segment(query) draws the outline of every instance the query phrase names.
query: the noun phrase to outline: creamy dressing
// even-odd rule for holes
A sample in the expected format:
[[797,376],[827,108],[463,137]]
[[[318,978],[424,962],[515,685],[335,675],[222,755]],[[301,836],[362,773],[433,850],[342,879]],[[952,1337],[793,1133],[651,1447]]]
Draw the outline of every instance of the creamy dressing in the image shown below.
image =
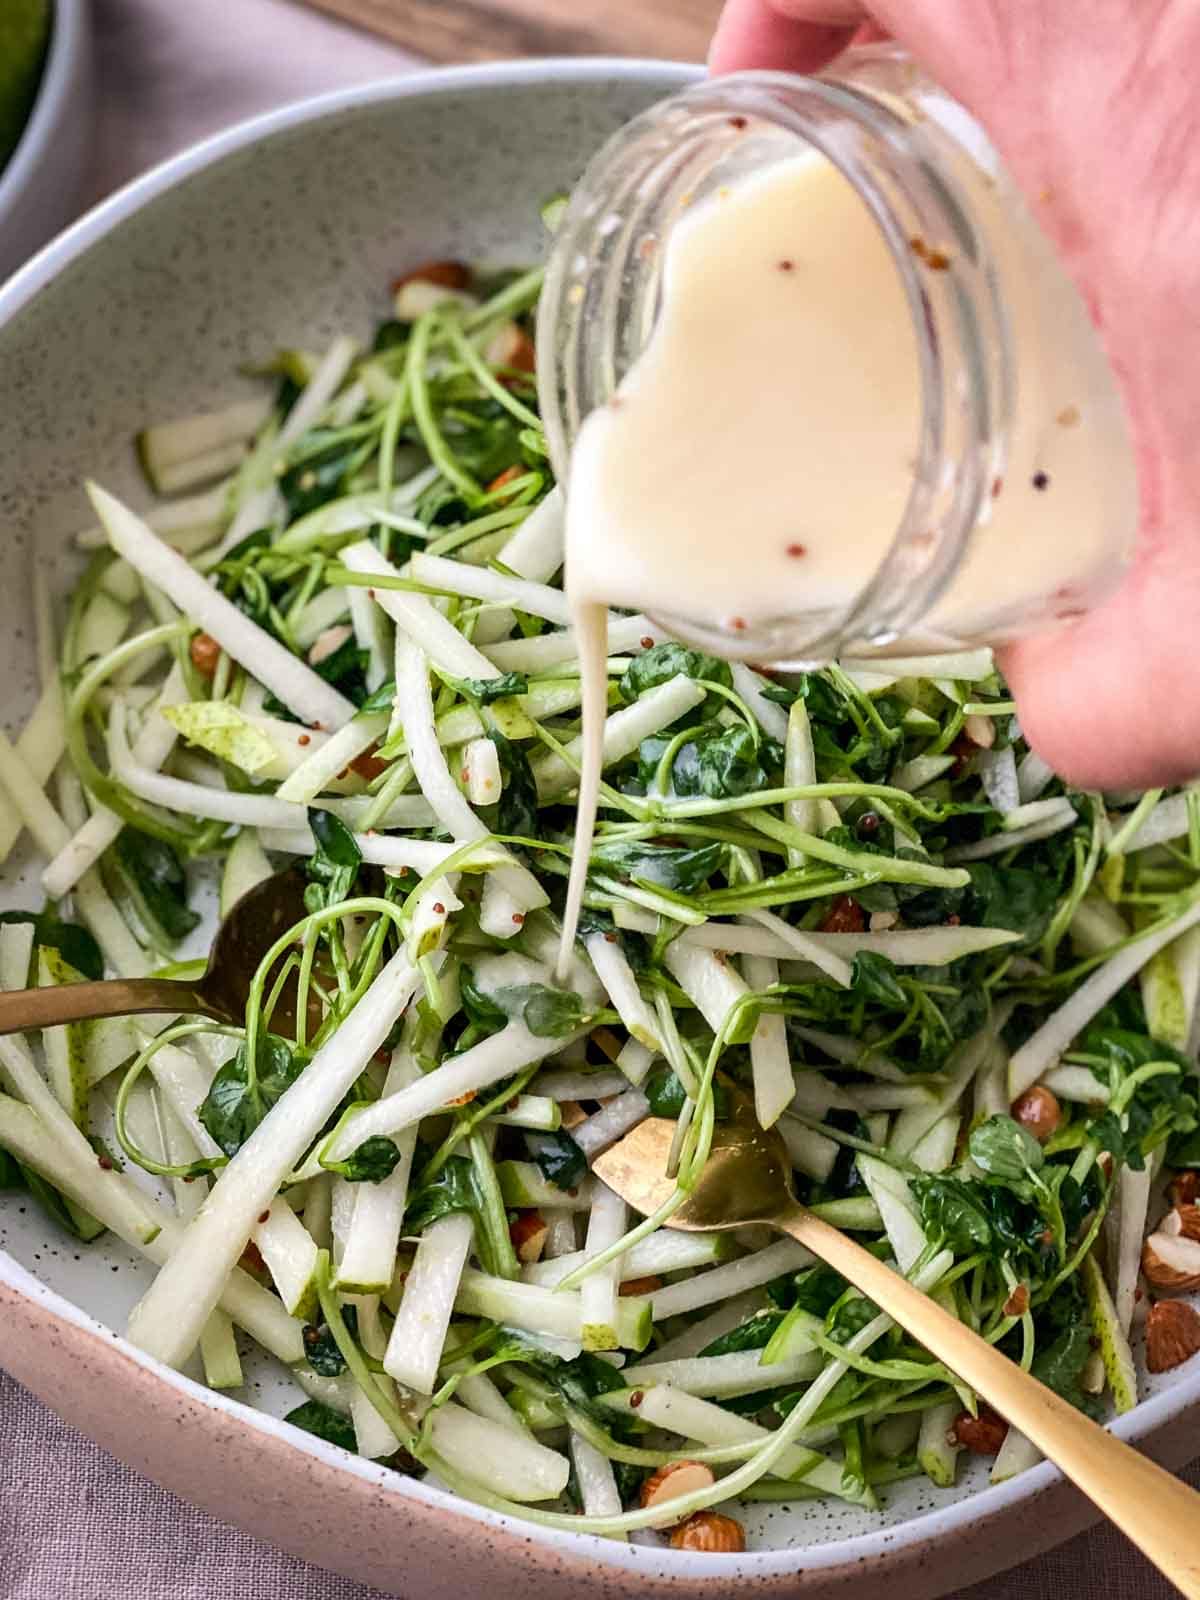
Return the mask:
[[[611,401],[588,416],[574,445],[568,489],[566,587],[580,631],[587,751],[568,914],[568,935],[580,902],[596,802],[605,675],[603,634],[590,617],[601,601],[726,630],[734,655],[739,633],[781,618],[838,617],[873,578],[902,523],[917,463],[923,403],[917,336],[901,275],[877,222],[847,179],[826,158],[814,153],[787,159],[703,200],[671,230],[664,264],[661,312],[647,347]],[[1081,299],[1012,186],[982,175],[970,203],[995,255],[1019,383],[1006,466],[953,577],[919,628],[891,645],[901,651],[1004,638],[1046,614],[1068,616],[1086,604],[1093,584],[1126,558],[1136,524],[1136,482],[1120,399]],[[936,243],[913,242],[919,271],[945,271]]]

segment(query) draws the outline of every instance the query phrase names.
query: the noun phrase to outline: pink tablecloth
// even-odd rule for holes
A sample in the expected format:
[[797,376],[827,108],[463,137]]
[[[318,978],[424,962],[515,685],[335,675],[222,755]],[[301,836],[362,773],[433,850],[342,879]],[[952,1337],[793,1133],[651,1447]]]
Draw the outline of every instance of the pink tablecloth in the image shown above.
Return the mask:
[[[0,1600],[384,1600],[377,1592],[308,1567],[176,1500],[128,1470],[58,1420],[0,1372]],[[221,126],[291,98],[416,67],[416,59],[281,0],[96,0],[100,124],[91,196],[97,198],[152,163]],[[1173,1592],[1117,1534],[1107,1530],[1080,1537],[1053,1553],[960,1596],[958,1600],[1090,1600],[1101,1592],[1118,1600],[1166,1600]],[[421,1574],[415,1573],[404,1600],[421,1600]]]

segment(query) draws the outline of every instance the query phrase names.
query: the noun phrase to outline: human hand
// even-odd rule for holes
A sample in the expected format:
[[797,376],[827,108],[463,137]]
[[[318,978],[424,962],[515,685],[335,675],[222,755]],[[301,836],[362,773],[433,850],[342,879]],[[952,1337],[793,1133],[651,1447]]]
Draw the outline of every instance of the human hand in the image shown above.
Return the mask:
[[1200,776],[1200,644],[1189,643],[1190,629],[1200,624],[1200,102],[1191,85],[1191,65],[1200,55],[1200,7],[1187,0],[728,0],[709,57],[714,72],[756,67],[811,73],[828,63],[865,23],[887,31],[984,125],[1088,304],[1125,398],[1138,465],[1142,513],[1134,559],[1115,594],[1077,622],[1008,646],[1000,654],[1027,739],[1058,772],[1080,786],[1100,788],[1164,785]]

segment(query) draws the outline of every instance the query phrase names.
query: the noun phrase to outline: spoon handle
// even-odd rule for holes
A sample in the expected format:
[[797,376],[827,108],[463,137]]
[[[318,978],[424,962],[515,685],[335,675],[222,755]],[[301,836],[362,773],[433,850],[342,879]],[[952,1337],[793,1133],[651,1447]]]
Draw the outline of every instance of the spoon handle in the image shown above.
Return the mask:
[[833,1267],[984,1398],[1061,1469],[1189,1600],[1200,1600],[1200,1494],[1076,1410],[859,1245],[799,1205],[774,1217],[774,1224]]
[[195,984],[182,981],[148,978],[92,981],[0,992],[0,1035],[94,1018],[153,1012],[185,1012],[209,1014],[209,1008]]

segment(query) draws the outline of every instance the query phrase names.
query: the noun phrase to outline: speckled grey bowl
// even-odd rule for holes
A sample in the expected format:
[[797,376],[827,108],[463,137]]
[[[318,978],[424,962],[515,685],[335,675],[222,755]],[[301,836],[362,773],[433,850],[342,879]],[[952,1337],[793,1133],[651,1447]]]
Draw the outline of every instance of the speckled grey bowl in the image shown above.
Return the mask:
[[[143,422],[219,402],[238,392],[237,366],[287,343],[319,346],[337,329],[365,330],[385,309],[388,278],[415,259],[454,255],[526,260],[541,247],[538,202],[571,183],[598,142],[629,114],[684,82],[688,69],[624,62],[546,62],[421,75],[288,108],[216,138],[147,176],[80,222],[0,292],[0,523],[9,539],[0,646],[5,718],[15,727],[32,701],[33,651],[26,625],[30,560],[45,564],[65,586],[78,565],[65,537],[87,518],[78,482],[92,473],[120,492],[142,496],[129,439]],[[144,1284],[143,1267],[110,1243],[72,1250],[15,1197],[0,1197],[0,1355],[11,1372],[110,1449],[180,1493],[316,1562],[421,1600],[454,1600],[486,1584],[503,1597],[527,1583],[544,1600],[626,1595],[693,1600],[743,1589],[756,1595],[856,1596],[866,1582],[886,1582],[893,1600],[926,1600],[1034,1554],[1086,1524],[1089,1511],[1048,1466],[991,1490],[974,1475],[951,1493],[914,1482],[898,1487],[879,1517],[846,1507],[749,1508],[750,1552],[742,1557],[702,1556],[560,1534],[505,1520],[336,1451],[273,1420],[294,1399],[282,1374],[259,1364],[244,1396],[220,1397],[133,1352],[116,1334]],[[1198,1362],[1156,1385],[1119,1429],[1174,1465],[1197,1450],[1191,1408],[1200,1400]],[[37,905],[36,881],[7,871],[6,903]]]

